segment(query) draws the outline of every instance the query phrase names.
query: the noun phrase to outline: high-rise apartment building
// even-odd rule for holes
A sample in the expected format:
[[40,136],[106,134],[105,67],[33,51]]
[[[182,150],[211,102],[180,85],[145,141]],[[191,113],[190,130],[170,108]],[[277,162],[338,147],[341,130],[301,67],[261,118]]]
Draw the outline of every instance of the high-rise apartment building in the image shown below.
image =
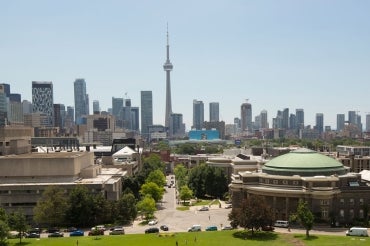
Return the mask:
[[319,133],[323,133],[324,129],[324,114],[322,113],[316,113],[316,129],[317,129]]
[[204,106],[203,101],[193,100],[193,124],[192,128],[197,130],[201,130],[204,120]]
[[289,130],[289,108],[285,108],[282,112],[282,128],[287,130],[288,128]]
[[138,132],[139,130],[139,117],[140,119],[139,112],[139,107],[131,107],[131,130]]
[[75,112],[75,120],[77,125],[82,124],[84,120],[81,118],[85,117],[85,120],[88,114],[89,116],[89,100],[88,95],[86,92],[86,84],[85,79],[79,78],[74,81],[74,92]]
[[171,123],[169,129],[170,129],[169,134],[171,138],[179,137],[183,137],[185,134],[185,126],[183,122],[183,114],[173,113],[171,115]]
[[7,120],[8,116],[7,114],[8,102],[8,98],[6,94],[6,89],[4,84],[0,84],[0,126],[3,126],[7,124]]
[[295,114],[290,114],[289,119],[289,129],[297,129],[297,118]]
[[98,100],[93,100],[93,114],[100,114],[100,105]]
[[173,67],[172,63],[170,62],[169,55],[169,40],[168,29],[167,32],[167,44],[166,49],[167,53],[167,58],[165,63],[163,66],[164,70],[166,73],[166,100],[165,119],[165,127],[167,127],[167,129],[170,125],[170,120],[172,112],[171,92],[171,88],[170,73],[172,71]]
[[219,103],[217,102],[211,102],[209,105],[209,121],[212,122],[218,122],[219,120]]
[[337,126],[336,130],[338,131],[342,131],[344,129],[345,123],[345,114],[337,114]]
[[348,111],[348,123],[350,124],[354,124],[354,126],[357,122],[357,115],[356,111]]
[[241,131],[253,132],[252,131],[252,105],[249,103],[243,103],[241,106]]
[[118,98],[112,97],[112,114],[115,118],[116,124],[116,126],[122,128],[123,126],[123,122],[122,122],[120,114],[122,114],[124,103],[124,99],[122,98]]
[[31,102],[27,100],[23,100],[22,103],[22,107],[24,115],[25,114],[31,114],[32,112],[32,104]]
[[52,127],[54,126],[54,113],[53,92],[53,86],[52,82],[47,82],[33,81],[32,84],[32,95],[33,113],[42,113],[47,116],[46,117],[46,122],[45,122],[47,126]]
[[365,127],[366,132],[370,132],[370,113],[369,113],[367,114],[366,115],[366,129]]
[[296,124],[298,129],[304,129],[304,110],[302,109],[296,109]]
[[268,121],[268,117],[267,110],[262,110],[260,114],[260,119],[261,125],[260,123],[260,128],[265,129],[269,128]]
[[147,139],[149,138],[148,126],[153,125],[153,106],[152,91],[141,91],[141,133],[144,138]]

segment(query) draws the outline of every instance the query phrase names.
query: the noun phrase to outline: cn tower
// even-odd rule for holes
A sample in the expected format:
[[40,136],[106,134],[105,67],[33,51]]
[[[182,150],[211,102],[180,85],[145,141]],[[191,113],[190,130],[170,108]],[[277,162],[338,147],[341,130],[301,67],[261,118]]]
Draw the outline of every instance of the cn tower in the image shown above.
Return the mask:
[[171,95],[171,91],[170,72],[172,71],[173,67],[172,63],[170,62],[169,55],[169,44],[168,25],[167,27],[167,57],[166,61],[163,66],[164,70],[166,73],[166,103],[165,122],[165,127],[167,127],[167,129],[170,125],[170,119],[172,112]]

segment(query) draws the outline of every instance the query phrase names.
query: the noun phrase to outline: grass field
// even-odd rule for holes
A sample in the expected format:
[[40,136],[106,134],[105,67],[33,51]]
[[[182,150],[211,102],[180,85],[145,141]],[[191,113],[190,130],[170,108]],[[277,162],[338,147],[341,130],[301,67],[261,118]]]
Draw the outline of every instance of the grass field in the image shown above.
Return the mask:
[[[255,246],[276,245],[309,246],[313,245],[322,246],[328,245],[342,246],[346,245],[355,246],[359,245],[363,246],[370,245],[370,238],[338,236],[312,235],[309,239],[305,239],[305,235],[291,234],[267,233],[259,233],[253,238],[242,231],[216,231],[214,232],[173,233],[163,233],[159,235],[155,234],[131,234],[118,236],[81,237],[77,237],[29,239],[22,239],[22,245],[33,246],[83,246],[123,245],[148,246],[176,246],[176,240],[178,246],[190,246],[194,245],[201,246],[241,246],[250,245]],[[19,239],[9,240],[11,246],[18,245]]]

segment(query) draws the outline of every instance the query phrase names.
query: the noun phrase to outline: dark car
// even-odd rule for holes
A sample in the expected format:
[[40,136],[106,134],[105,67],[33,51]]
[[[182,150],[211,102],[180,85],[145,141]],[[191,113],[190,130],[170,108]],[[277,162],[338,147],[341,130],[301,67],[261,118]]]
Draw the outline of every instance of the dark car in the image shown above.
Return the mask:
[[167,225],[162,225],[161,224],[160,229],[164,231],[168,231],[169,229]]
[[84,232],[81,230],[77,230],[70,232],[69,236],[70,234],[70,237],[77,236],[84,236]]
[[35,232],[31,232],[26,234],[26,238],[40,238],[40,233]]
[[217,231],[217,226],[208,226],[208,228],[207,226],[205,230],[208,231]]
[[152,228],[149,228],[145,230],[145,234],[152,233],[159,233],[159,228],[155,227],[150,227]]
[[90,231],[89,231],[88,235],[91,236],[104,235],[104,230],[102,229],[95,229]]
[[62,232],[58,231],[50,233],[49,232],[48,237],[63,237],[64,235]]
[[275,228],[272,226],[267,225],[269,226],[264,226],[261,228],[263,232],[264,231],[274,231]]

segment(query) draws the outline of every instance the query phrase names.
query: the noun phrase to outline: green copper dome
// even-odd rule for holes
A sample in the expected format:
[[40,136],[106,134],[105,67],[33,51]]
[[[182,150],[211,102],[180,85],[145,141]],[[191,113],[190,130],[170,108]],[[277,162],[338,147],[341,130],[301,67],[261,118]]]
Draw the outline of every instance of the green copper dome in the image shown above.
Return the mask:
[[292,175],[309,176],[323,176],[338,175],[342,175],[348,172],[348,169],[343,166],[343,164],[333,158],[324,155],[312,150],[302,148],[290,152],[286,154],[279,156],[267,162],[262,168],[262,172],[273,175],[281,175],[288,176]]

